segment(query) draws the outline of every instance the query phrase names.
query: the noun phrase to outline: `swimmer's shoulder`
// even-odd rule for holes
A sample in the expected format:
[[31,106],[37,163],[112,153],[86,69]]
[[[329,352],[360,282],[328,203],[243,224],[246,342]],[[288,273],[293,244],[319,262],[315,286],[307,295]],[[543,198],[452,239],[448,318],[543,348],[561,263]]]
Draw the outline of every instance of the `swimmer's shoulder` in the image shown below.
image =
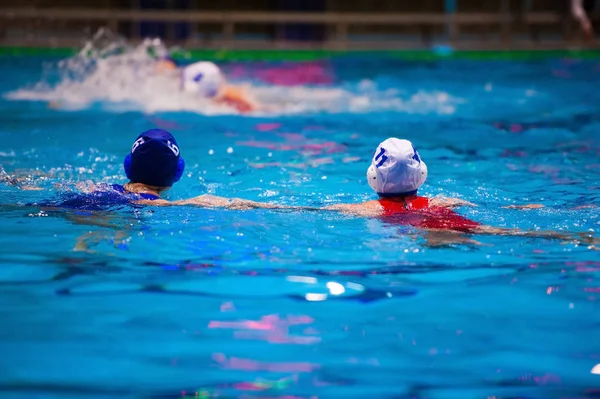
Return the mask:
[[417,196],[409,197],[391,199],[381,198],[375,202],[379,203],[382,208],[386,214],[402,213],[406,212],[417,211],[425,210],[430,208],[429,198]]
[[429,207],[436,207],[451,208],[467,206],[475,207],[477,204],[458,198],[451,198],[440,195],[434,197],[429,199]]
[[347,213],[359,216],[377,216],[381,215],[384,209],[381,203],[377,200],[373,200],[365,202],[356,204],[337,204],[325,207],[324,209],[327,210],[338,211],[343,213]]

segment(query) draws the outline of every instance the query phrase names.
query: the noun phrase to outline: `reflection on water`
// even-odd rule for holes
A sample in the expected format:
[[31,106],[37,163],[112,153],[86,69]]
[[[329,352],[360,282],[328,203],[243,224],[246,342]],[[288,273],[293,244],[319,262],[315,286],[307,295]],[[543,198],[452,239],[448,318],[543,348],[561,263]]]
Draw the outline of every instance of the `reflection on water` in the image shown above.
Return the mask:
[[[321,338],[313,336],[307,336],[289,335],[290,326],[305,325],[312,324],[313,320],[308,316],[289,316],[285,319],[281,320],[278,315],[266,315],[255,321],[248,320],[228,322],[222,321],[211,321],[208,326],[210,329],[235,329],[234,336],[237,339],[250,339],[263,340],[272,343],[311,344],[320,342]],[[316,330],[306,328],[303,334],[318,335]]]

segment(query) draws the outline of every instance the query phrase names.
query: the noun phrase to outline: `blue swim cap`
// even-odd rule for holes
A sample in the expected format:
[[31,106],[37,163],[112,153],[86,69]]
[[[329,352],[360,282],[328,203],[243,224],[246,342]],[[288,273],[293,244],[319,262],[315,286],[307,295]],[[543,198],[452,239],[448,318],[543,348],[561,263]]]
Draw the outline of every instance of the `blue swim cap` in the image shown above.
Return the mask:
[[183,159],[180,155],[180,149],[175,139],[171,133],[161,129],[151,129],[139,135],[133,144],[131,149],[131,153],[127,155],[124,161],[124,169],[127,176],[132,183],[139,183],[159,187],[170,187],[182,177],[185,164]]

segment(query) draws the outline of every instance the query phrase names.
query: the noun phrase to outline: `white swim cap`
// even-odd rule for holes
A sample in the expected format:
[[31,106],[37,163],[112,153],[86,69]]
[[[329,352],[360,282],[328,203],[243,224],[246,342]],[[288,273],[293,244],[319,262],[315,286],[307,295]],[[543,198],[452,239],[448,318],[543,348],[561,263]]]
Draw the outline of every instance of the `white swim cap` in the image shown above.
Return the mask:
[[379,145],[373,157],[371,166],[368,168],[367,175],[368,183],[378,194],[383,196],[406,195],[414,195],[424,182],[427,176],[427,167],[410,141],[396,138],[389,138]]
[[210,98],[217,95],[224,79],[218,66],[211,62],[198,62],[185,67],[182,73],[182,86],[184,91],[188,92],[197,93],[204,97]]

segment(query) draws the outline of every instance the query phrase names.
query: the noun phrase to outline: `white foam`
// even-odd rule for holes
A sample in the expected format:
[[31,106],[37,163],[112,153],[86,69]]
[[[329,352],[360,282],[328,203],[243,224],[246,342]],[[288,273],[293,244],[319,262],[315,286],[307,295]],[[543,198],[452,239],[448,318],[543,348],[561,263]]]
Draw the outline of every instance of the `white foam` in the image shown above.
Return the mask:
[[[146,40],[138,46],[133,46],[106,30],[102,30],[75,56],[60,62],[53,72],[58,74],[58,81],[50,84],[48,75],[32,87],[24,88],[8,93],[5,97],[12,100],[45,101],[55,108],[63,110],[85,109],[96,103],[109,112],[120,112],[132,110],[148,113],[165,112],[191,112],[208,115],[229,114],[238,113],[234,108],[180,91],[179,72],[160,73],[156,71],[155,60],[151,54],[163,54],[168,52],[159,40]],[[452,114],[463,101],[444,92],[429,92],[399,93],[396,89],[380,90],[374,81],[365,80],[360,82],[337,87],[319,87],[303,86],[287,87],[269,86],[245,82],[244,86],[267,110],[261,114],[289,114],[319,112],[366,112],[392,110],[420,114]]]

